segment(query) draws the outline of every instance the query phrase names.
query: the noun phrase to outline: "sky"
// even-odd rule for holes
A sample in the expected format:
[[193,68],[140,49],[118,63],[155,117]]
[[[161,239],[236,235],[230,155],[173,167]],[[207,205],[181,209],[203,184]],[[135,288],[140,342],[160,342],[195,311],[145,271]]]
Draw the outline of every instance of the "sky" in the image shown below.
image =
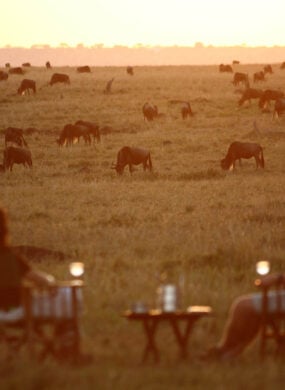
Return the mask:
[[9,45],[15,47],[30,47],[34,45],[48,45],[55,47],[64,44],[74,47],[80,44],[89,47],[98,44],[102,44],[107,47],[118,45],[133,47],[139,44],[153,46],[193,46],[198,42],[208,45],[219,46],[233,46],[237,45],[256,46],[285,46],[285,0],[150,0],[6,0],[0,16],[0,48]]

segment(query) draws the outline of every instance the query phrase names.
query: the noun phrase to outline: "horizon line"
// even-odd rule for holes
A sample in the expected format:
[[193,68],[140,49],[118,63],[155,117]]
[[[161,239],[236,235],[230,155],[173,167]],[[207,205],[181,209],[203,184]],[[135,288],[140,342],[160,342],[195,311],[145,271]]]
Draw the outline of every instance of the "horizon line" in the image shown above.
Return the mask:
[[124,45],[122,44],[106,45],[103,43],[95,43],[92,45],[87,45],[83,43],[79,43],[76,45],[70,45],[64,42],[57,45],[55,45],[44,43],[33,44],[30,46],[26,46],[6,44],[5,46],[0,46],[0,49],[65,49],[113,49],[118,48],[137,49],[146,48],[144,49],[167,48],[177,48],[206,49],[233,48],[252,49],[263,48],[267,49],[280,48],[285,48],[285,44],[283,45],[273,44],[275,45],[260,45],[252,46],[245,43],[238,44],[232,45],[217,45],[209,44],[207,45],[202,42],[197,42],[193,45],[183,45],[175,44],[171,45],[147,44],[138,43],[134,45]]

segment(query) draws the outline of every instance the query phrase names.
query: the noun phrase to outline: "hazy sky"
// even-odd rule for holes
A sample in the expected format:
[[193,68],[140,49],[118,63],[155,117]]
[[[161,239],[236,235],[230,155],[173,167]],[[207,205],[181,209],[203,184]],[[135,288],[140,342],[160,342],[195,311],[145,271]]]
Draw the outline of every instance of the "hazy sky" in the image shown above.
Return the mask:
[[0,48],[7,45],[29,47],[35,44],[48,44],[52,46],[57,46],[63,43],[74,46],[82,42],[86,47],[101,43],[107,46],[119,45],[132,46],[136,44],[170,46],[174,45],[187,46],[192,46],[197,42],[202,42],[206,45],[227,46],[245,44],[249,46],[285,46],[285,0],[110,0],[13,0],[4,2],[0,17]]

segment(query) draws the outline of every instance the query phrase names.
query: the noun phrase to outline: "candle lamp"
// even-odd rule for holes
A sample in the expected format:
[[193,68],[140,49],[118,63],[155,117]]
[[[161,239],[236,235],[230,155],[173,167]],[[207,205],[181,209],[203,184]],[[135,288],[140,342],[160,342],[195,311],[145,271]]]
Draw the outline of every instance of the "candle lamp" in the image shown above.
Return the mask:
[[73,262],[69,264],[69,270],[72,276],[76,278],[77,278],[81,277],[84,273],[84,263],[82,262]]
[[270,262],[265,260],[261,260],[263,261],[258,261],[256,264],[256,272],[260,275],[265,275],[269,273],[270,271]]

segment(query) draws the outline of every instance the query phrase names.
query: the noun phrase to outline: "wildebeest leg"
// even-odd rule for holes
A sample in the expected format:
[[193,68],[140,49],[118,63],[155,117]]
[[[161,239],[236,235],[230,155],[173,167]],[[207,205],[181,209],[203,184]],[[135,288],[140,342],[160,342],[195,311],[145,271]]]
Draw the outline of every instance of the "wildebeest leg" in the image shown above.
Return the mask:
[[133,171],[132,164],[131,163],[127,164],[129,165],[129,171],[131,175]]

